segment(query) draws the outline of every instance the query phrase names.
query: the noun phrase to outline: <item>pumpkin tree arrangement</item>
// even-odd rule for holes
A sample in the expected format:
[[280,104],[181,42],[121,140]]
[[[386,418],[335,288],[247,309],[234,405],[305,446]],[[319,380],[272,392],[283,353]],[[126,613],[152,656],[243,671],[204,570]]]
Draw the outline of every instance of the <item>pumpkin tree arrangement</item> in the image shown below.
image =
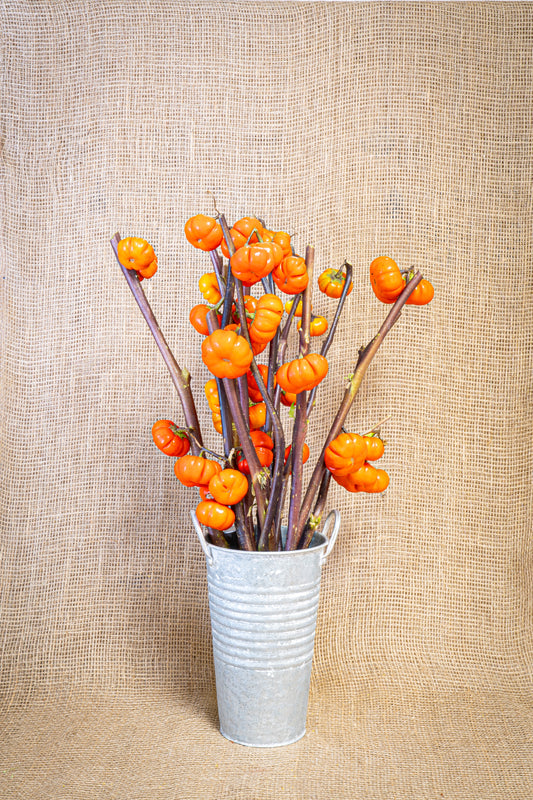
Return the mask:
[[[189,321],[199,337],[202,360],[212,376],[203,387],[215,431],[221,436],[220,453],[204,447],[188,370],[179,366],[160,329],[140,282],[156,275],[158,264],[153,247],[142,238],[113,236],[112,244],[117,260],[164,359],[180,399],[185,424],[179,425],[170,420],[155,420],[152,430],[154,444],[174,460],[175,477],[185,486],[199,491],[195,514],[215,546],[253,551],[295,550],[309,547],[323,514],[332,480],[349,492],[380,493],[388,487],[390,477],[378,464],[385,450],[378,426],[365,433],[346,431],[345,422],[369,365],[406,305],[426,305],[433,297],[433,287],[415,268],[401,270],[392,258],[379,255],[370,265],[370,285],[377,300],[391,307],[377,333],[359,352],[341,402],[327,432],[307,486],[302,478],[310,450],[305,440],[310,426],[317,393],[331,370],[327,357],[347,298],[352,291],[353,266],[345,260],[340,266],[317,270],[317,289],[333,301],[332,321],[313,313],[312,295],[315,278],[314,249],[307,246],[305,256],[295,253],[290,234],[269,229],[256,217],[244,217],[229,226],[223,214],[198,214],[187,220],[184,230],[187,242],[210,257],[209,269],[198,280],[203,301],[190,310]],[[286,354],[293,343],[295,331],[297,350],[292,359]]]

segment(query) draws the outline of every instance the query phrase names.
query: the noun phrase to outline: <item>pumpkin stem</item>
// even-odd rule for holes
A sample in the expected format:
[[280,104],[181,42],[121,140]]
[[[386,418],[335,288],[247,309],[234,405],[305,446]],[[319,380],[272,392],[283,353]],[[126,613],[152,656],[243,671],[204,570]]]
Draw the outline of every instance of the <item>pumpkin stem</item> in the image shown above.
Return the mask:
[[189,434],[190,430],[189,428],[185,428],[179,427],[174,424],[169,426],[170,430],[181,438],[189,438]]
[[250,244],[250,241],[254,235],[254,234],[257,236],[258,242],[262,243],[263,239],[259,232],[256,228],[254,228],[248,237],[247,240],[245,244],[248,245]]
[[332,276],[333,281],[334,280],[340,280],[344,275],[344,267],[346,266],[350,266],[346,260],[346,258],[343,263],[338,269]]
[[385,422],[389,421],[392,417],[392,415],[388,415],[388,416],[373,426],[370,430],[366,432],[363,436],[368,436],[379,435],[380,428]]
[[224,463],[225,464],[227,460],[225,456],[222,456],[211,450],[203,446],[199,454],[200,457],[205,457],[206,454]]
[[216,197],[213,191],[209,190],[207,190],[207,194],[211,195],[213,202],[214,209],[215,211],[214,218],[218,220],[221,215],[217,208],[216,201]]

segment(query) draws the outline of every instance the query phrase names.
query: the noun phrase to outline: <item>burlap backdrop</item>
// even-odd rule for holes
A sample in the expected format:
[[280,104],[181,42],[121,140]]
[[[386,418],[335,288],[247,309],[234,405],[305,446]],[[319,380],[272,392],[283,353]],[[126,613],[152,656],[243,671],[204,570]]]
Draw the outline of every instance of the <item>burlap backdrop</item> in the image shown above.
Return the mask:
[[[326,3],[21,1],[3,6],[3,167],[2,550],[1,607],[3,723],[0,797],[58,800],[341,798],[531,798],[531,368],[532,5],[524,3]],[[183,419],[170,379],[114,259],[108,240],[115,233],[144,236],[156,246],[161,269],[145,289],[179,362],[191,370],[208,442],[215,443],[201,392],[208,375],[199,357],[200,338],[188,327],[188,308],[201,300],[196,283],[210,262],[185,242],[182,225],[191,214],[212,212],[210,189],[231,222],[250,212],[294,234],[298,249],[315,244],[318,269],[352,260],[355,286],[332,353],[330,377],[320,396],[308,439],[315,457],[360,346],[370,339],[386,312],[369,289],[368,264],[377,254],[392,254],[402,267],[418,264],[435,285],[435,300],[428,308],[408,308],[380,351],[348,420],[360,432],[389,414],[385,465],[392,482],[384,496],[350,495],[335,487],[329,501],[342,512],[342,532],[323,578],[308,736],[285,751],[257,752],[231,745],[217,733],[203,557],[187,517],[195,494],[177,485],[171,463],[151,444],[150,427],[157,418]],[[319,295],[314,307],[327,313],[331,306]]]

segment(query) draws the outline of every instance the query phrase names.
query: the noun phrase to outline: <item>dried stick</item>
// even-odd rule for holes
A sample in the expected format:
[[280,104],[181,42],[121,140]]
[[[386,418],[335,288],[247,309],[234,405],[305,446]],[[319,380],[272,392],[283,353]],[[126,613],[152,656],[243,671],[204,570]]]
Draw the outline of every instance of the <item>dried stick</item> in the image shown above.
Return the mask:
[[194,400],[190,387],[190,372],[186,369],[182,369],[176,361],[160,329],[154,314],[143,290],[135,270],[126,269],[118,260],[118,244],[122,238],[117,232],[111,240],[111,244],[127,283],[136,301],[158,347],[169,372],[177,392],[183,411],[187,427],[195,434],[191,444],[191,451],[197,455],[202,447],[202,437]]
[[290,330],[299,303],[303,296],[303,292],[294,296],[290,311],[284,327],[279,339],[277,364],[283,361],[287,347]]
[[[254,358],[250,366],[254,378],[265,403],[273,425],[275,448],[275,454],[270,491],[270,496],[267,508],[262,485],[252,478],[257,504],[261,532],[258,543],[258,550],[275,549],[272,527],[276,506],[275,498],[281,493],[282,471],[285,443],[283,430],[274,406],[265,386],[261,373]],[[242,283],[235,279],[235,294],[239,316],[241,321],[241,333],[252,349],[247,322]],[[221,214],[219,219],[230,255],[234,253],[235,249],[225,217]],[[245,457],[249,464],[251,476],[253,477],[252,464],[245,449],[243,440],[237,427]],[[251,446],[254,456],[253,460],[259,463],[248,432],[246,436]],[[230,268],[228,275],[228,285],[232,274]],[[228,399],[231,409],[231,400],[227,389]],[[237,421],[234,414],[234,420],[237,426]]]
[[[246,411],[246,418],[238,413],[238,401],[234,384],[228,379],[224,379],[224,384],[226,395],[243,452],[248,464],[257,506],[259,527],[262,531],[266,509],[266,499],[262,484],[265,475],[260,464],[254,447],[250,437],[248,411]],[[233,273],[228,263],[228,268],[222,320],[222,328],[229,322],[234,292],[236,295],[238,311],[241,322],[241,331],[251,348],[241,281],[235,281]],[[218,217],[230,257],[235,253],[235,248],[225,216],[217,211]],[[209,320],[212,316],[210,312],[207,316],[209,326],[211,331]],[[252,363],[256,363],[254,358]]]
[[[269,354],[268,363],[267,382],[266,387],[269,397],[274,398],[274,382],[277,367],[278,349],[280,336],[279,327],[274,337],[269,345]],[[265,424],[264,429],[269,435],[272,435],[272,418],[270,414],[268,414]],[[279,410],[277,407],[274,399],[273,400],[273,404],[277,414]]]
[[[288,339],[292,323],[295,317],[295,313],[299,302],[304,293],[300,293],[293,298],[293,302],[289,313],[288,318],[280,335],[277,347],[276,359],[273,368],[274,372],[276,371],[279,365],[283,362],[288,344]],[[277,385],[274,394],[274,403],[277,413],[279,413],[281,390],[282,389]]]
[[[339,320],[352,282],[353,266],[345,261],[341,268],[346,267],[346,277],[342,292],[337,306],[333,321],[329,329],[328,334],[321,347],[320,354],[325,357],[331,346],[337,329]],[[314,400],[318,386],[309,393],[307,412],[309,416],[314,406]]]
[[[303,391],[297,395],[295,420],[290,457],[292,466],[291,499],[289,509],[287,535],[285,550],[295,550],[298,543],[298,527],[303,488],[302,484],[303,470],[303,446],[307,433],[307,392]],[[314,248],[309,246],[306,249],[306,264],[309,281],[303,295],[302,319],[300,331],[300,358],[308,355],[310,347],[310,332],[312,283],[314,267]]]
[[277,543],[275,530],[273,526],[283,486],[283,473],[285,442],[284,432],[280,420],[254,358],[252,365],[252,373],[269,412],[273,427],[274,449],[274,458],[271,475],[270,495],[263,530],[259,540],[258,549],[264,549],[273,550],[277,549]]
[[371,340],[367,346],[361,349],[354,372],[349,381],[345,394],[324,444],[323,448],[311,478],[307,492],[303,502],[296,534],[298,541],[301,537],[303,532],[307,525],[310,512],[316,494],[326,470],[324,459],[325,452],[329,444],[339,433],[350,410],[361,384],[367,369],[387,334],[399,318],[406,302],[416,287],[422,279],[422,274],[418,271],[407,284],[392,307],[390,311],[375,337]]
[[315,506],[299,541],[298,549],[304,549],[309,547],[314,535],[316,529],[320,523],[331,481],[331,473],[326,470],[321,481]]
[[226,285],[226,291],[224,297],[223,312],[222,316],[221,327],[224,328],[229,323],[230,319],[233,299],[235,288],[235,279],[231,270],[228,268],[228,275]]
[[[273,426],[274,450],[274,458],[271,475],[270,493],[266,515],[258,546],[260,550],[266,549],[271,550],[276,549],[275,533],[273,529],[273,524],[283,481],[283,470],[285,443],[284,431],[278,414],[265,384],[261,373],[254,358],[251,364],[251,371],[261,395],[264,401]],[[240,304],[239,290],[237,291],[237,299]]]
[[[267,413],[273,429],[274,447],[274,460],[269,477],[270,481],[268,506],[258,543],[258,550],[275,550],[277,546],[273,524],[278,502],[282,487],[283,475],[283,466],[285,443],[283,428],[278,414],[254,357],[250,366],[251,371],[267,409]],[[242,284],[239,280],[235,280],[236,298],[242,333],[252,348],[246,317]]]
[[[278,350],[274,369],[276,370],[283,361],[288,344],[288,340],[292,323],[295,318],[295,313],[299,303],[303,296],[303,292],[294,297],[288,317],[280,336],[278,346]],[[275,516],[274,533],[277,548],[279,549],[281,538],[280,532],[281,530],[282,514],[285,502],[288,486],[288,476],[290,472],[292,461],[289,457],[283,469],[282,491],[274,512]],[[277,385],[274,392],[274,406],[278,415],[280,407],[281,387]]]
[[233,507],[236,519],[236,524],[235,528],[237,537],[239,544],[239,549],[243,550],[254,551],[256,550],[255,541],[251,533],[250,526],[246,517],[246,510],[241,501]]
[[[259,522],[262,530],[266,507],[266,500],[262,485],[263,475],[262,468],[250,437],[247,425],[248,420],[243,415],[233,380],[228,378],[222,378],[223,384],[234,425],[246,460],[250,470],[250,475],[257,503]],[[210,333],[219,329],[216,312],[212,310],[205,316]]]
[[[196,456],[204,449],[202,437],[193,396],[190,387],[190,373],[178,365],[161,331],[154,314],[141,286],[136,271],[126,269],[118,259],[118,244],[122,238],[117,232],[111,240],[111,244],[122,272],[161,353],[176,389],[190,434],[191,452]],[[221,547],[228,547],[228,543],[220,531],[208,528],[209,533],[214,544]]]
[[262,483],[265,475],[250,437],[246,422],[242,413],[233,380],[228,378],[222,378],[226,392],[228,402],[233,418],[235,426],[246,461],[247,460],[257,505],[259,525],[262,532],[266,511],[266,500]]
[[[227,458],[238,444],[236,440],[236,428],[232,420],[226,390],[222,379],[216,378],[218,394],[219,395],[225,454]],[[211,250],[210,254],[211,260],[217,280],[220,292],[224,299],[222,320],[223,326],[228,323],[231,311],[234,289],[234,280],[231,271],[229,279],[225,282],[223,267],[222,259],[217,250]],[[255,550],[255,540],[250,520],[247,514],[247,507],[241,502],[233,506],[236,518],[236,533],[240,549],[245,550]],[[248,392],[245,378],[239,378],[238,382],[240,403],[245,417],[248,413]]]
[[223,440],[225,457],[228,459],[231,452],[234,447],[232,422],[222,381],[219,377],[215,377],[220,407]]
[[222,259],[220,255],[216,249],[209,251],[209,253],[214,271],[216,275],[220,293],[224,296],[225,290],[225,281],[222,272]]
[[245,374],[236,379],[239,400],[240,404],[245,420],[249,418],[249,409],[250,405],[247,380]]

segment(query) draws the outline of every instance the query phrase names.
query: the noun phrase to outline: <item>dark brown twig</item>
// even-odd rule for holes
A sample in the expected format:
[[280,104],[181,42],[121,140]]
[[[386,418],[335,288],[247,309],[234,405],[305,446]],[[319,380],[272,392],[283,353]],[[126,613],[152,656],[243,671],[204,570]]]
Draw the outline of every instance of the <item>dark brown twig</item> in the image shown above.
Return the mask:
[[217,250],[211,250],[209,252],[211,260],[217,280],[218,285],[220,294],[224,297],[226,289],[226,284],[224,278],[222,274],[222,260]]
[[[252,374],[265,403],[273,425],[275,449],[275,454],[269,502],[267,507],[262,483],[252,477],[258,510],[258,514],[261,531],[258,546],[259,550],[275,549],[274,533],[272,525],[276,507],[275,498],[279,495],[284,454],[284,437],[283,430],[274,406],[265,386],[261,373],[254,358],[250,366]],[[247,322],[242,283],[235,279],[235,294],[238,312],[241,323],[241,334],[252,348]],[[219,219],[230,255],[236,251],[224,215],[220,215]],[[251,476],[253,476],[252,464],[245,450],[241,435],[237,427],[245,457],[249,465]],[[253,460],[259,463],[248,433],[247,438],[252,448],[254,456]],[[227,389],[228,400],[231,408],[231,401],[229,395],[231,390]],[[234,420],[237,426],[237,420],[234,415]],[[228,276],[232,274],[230,269]],[[266,470],[263,475],[267,475]]]
[[[259,522],[262,530],[266,507],[266,501],[262,484],[264,473],[251,440],[248,425],[248,419],[244,417],[237,394],[233,380],[228,378],[222,378],[223,385],[231,414],[244,456],[248,463],[252,483],[257,503]],[[206,316],[207,323],[210,333],[219,329],[218,321],[215,313],[212,309]]]
[[252,373],[268,410],[273,427],[274,449],[274,459],[272,467],[269,501],[263,529],[259,542],[259,549],[277,550],[277,543],[274,523],[283,484],[283,469],[285,445],[284,431],[277,412],[265,385],[260,371],[254,359],[252,363]]
[[[287,320],[281,333],[278,341],[276,358],[273,369],[275,372],[284,359],[286,350],[288,345],[288,340],[292,323],[295,318],[295,314],[299,302],[303,295],[302,293],[297,295],[293,298],[293,302]],[[276,386],[274,393],[274,406],[276,410],[279,414],[281,390],[280,386]]]
[[[325,357],[331,346],[335,335],[346,298],[350,290],[350,286],[352,282],[353,266],[345,261],[341,268],[346,268],[346,277],[342,292],[338,302],[334,317],[326,338],[323,343],[319,354]],[[316,393],[318,387],[315,387],[309,394],[307,411],[308,417],[314,406],[314,400]]]
[[[295,550],[298,544],[298,526],[303,489],[302,485],[303,469],[303,446],[307,433],[307,392],[303,391],[298,394],[296,404],[296,413],[290,454],[289,458],[292,466],[291,496],[288,519],[287,537],[285,550]],[[307,246],[305,259],[309,281],[303,294],[302,317],[300,332],[300,358],[308,355],[310,347],[310,334],[312,283],[314,267],[314,247]]]

